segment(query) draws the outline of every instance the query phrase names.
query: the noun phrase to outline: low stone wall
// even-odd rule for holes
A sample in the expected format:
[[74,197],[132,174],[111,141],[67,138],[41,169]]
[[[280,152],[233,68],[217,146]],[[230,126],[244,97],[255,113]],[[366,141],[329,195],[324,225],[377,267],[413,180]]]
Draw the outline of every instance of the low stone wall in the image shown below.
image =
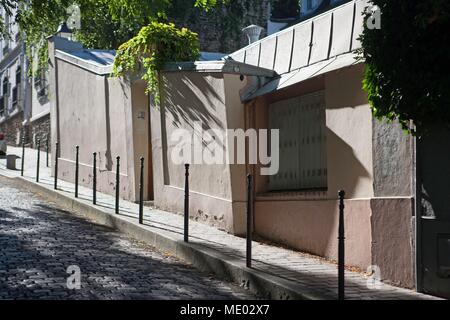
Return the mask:
[[21,111],[9,118],[4,122],[0,124],[0,131],[4,133],[6,140],[7,144],[13,146],[17,146],[21,144],[22,135],[24,131],[27,136],[28,129],[23,127],[23,112]]
[[36,149],[38,139],[40,139],[41,143],[41,150],[45,150],[46,143],[47,139],[51,139],[51,135],[50,133],[51,131],[50,114],[47,115],[42,117],[34,121],[30,124],[30,132],[31,146]]

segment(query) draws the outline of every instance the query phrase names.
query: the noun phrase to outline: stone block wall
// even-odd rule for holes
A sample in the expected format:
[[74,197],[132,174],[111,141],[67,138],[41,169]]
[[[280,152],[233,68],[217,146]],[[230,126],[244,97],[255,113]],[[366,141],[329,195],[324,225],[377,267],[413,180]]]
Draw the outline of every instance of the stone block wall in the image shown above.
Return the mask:
[[34,121],[30,124],[30,138],[33,149],[37,147],[37,141],[40,140],[41,142],[41,150],[45,150],[46,146],[46,143],[47,139],[51,139],[51,135],[50,132],[51,128],[50,119],[50,114],[47,115],[42,117]]
[[[182,13],[174,11],[173,15],[178,17],[174,22],[179,26],[186,27],[198,34],[202,51],[213,52],[231,53],[247,45],[248,41],[247,37],[243,35],[241,30],[249,25],[255,24],[267,29],[267,25],[269,14],[269,4],[270,0],[239,0],[235,1],[231,1],[229,5],[219,7],[206,12],[202,12],[194,8],[186,11]],[[261,37],[265,36],[264,32]]]
[[13,116],[8,118],[7,120],[0,124],[0,131],[5,134],[6,141],[8,145],[13,146],[17,146],[21,145],[21,141],[24,131],[27,138],[27,128],[23,126],[23,110]]

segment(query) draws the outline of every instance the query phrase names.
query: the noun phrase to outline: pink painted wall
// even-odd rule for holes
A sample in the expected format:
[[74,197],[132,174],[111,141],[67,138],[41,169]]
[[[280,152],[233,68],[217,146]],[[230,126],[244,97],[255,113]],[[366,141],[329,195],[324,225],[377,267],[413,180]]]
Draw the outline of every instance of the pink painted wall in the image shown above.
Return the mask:
[[371,200],[371,206],[372,214],[371,218],[372,248],[372,264],[380,267],[381,279],[389,281],[396,285],[410,288],[414,288],[414,272],[413,251],[414,247],[413,240],[414,229],[413,218],[413,198],[377,198]]
[[[257,233],[263,237],[281,243],[298,250],[328,258],[337,261],[338,214],[337,201],[326,200],[322,201],[304,201],[298,200],[284,201],[280,199],[276,201],[257,201],[255,207],[255,228]],[[371,226],[370,219],[371,215],[370,200],[351,200],[346,203],[345,219],[346,229],[346,264],[365,268],[371,264]]]

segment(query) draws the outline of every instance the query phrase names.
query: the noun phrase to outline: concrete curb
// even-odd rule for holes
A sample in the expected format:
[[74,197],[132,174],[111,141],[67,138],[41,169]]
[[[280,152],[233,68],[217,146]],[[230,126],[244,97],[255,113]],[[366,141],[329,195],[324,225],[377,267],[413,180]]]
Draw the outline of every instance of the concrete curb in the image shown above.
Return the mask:
[[65,209],[76,212],[89,219],[101,225],[113,228],[132,237],[173,255],[191,264],[198,269],[202,271],[215,274],[218,278],[236,283],[262,298],[280,300],[316,300],[333,299],[334,297],[326,296],[317,293],[305,286],[296,284],[286,279],[255,269],[250,269],[246,267],[244,259],[234,259],[208,247],[198,244],[184,242],[148,229],[133,221],[128,217],[115,215],[113,210],[92,205],[83,200],[79,200],[61,191],[56,191],[20,177],[11,178],[3,176],[20,188],[42,195]]

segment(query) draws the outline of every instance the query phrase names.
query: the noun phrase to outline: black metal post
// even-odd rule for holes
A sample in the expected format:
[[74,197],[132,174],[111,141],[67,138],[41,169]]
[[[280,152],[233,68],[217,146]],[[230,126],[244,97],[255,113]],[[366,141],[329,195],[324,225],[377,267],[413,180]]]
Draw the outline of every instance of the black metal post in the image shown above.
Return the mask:
[[23,135],[22,140],[22,153],[21,170],[21,175],[23,178],[24,174],[24,165],[25,159],[24,161],[25,155],[25,138]]
[[344,206],[345,191],[339,191],[339,215],[338,248],[338,300],[345,300],[345,235],[344,218],[344,214],[345,204]]
[[139,188],[140,192],[139,205],[139,222],[140,224],[144,224],[143,204],[144,183],[144,159],[145,158],[141,157],[140,162],[140,181]]
[[57,190],[57,186],[58,172],[58,167],[59,149],[59,144],[60,143],[56,142],[55,155],[55,170],[54,185],[54,189]]
[[40,165],[40,139],[38,139],[37,142],[37,159],[36,176],[36,182],[39,182]]
[[252,246],[253,224],[253,179],[252,175],[249,174],[247,177],[248,186],[247,201],[247,246],[246,263],[248,268],[252,268]]
[[184,240],[185,242],[189,242],[189,171],[190,165],[186,163],[185,168],[185,191],[184,212]]
[[77,144],[76,149],[76,159],[75,176],[75,197],[78,198],[79,196],[79,147]]
[[118,214],[119,214],[119,210],[120,186],[120,156],[117,156],[116,160],[117,164],[116,171],[116,190],[115,213]]
[[96,195],[97,183],[97,155],[94,151],[93,156],[93,204],[96,205],[97,201]]
[[46,143],[46,166],[48,169],[49,165],[49,141],[47,136]]

